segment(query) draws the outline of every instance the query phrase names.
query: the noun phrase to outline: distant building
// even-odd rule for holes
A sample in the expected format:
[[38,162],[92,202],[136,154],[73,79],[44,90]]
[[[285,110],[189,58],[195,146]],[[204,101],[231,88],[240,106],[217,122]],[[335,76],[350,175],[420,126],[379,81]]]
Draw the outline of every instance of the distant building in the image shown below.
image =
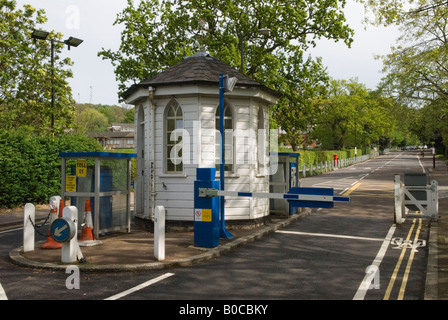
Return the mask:
[[89,133],[89,136],[96,139],[105,149],[113,150],[114,149],[134,149],[135,145],[134,137],[135,135],[135,126],[132,122],[131,124],[125,123],[113,123],[111,127],[109,127],[107,132],[95,132]]

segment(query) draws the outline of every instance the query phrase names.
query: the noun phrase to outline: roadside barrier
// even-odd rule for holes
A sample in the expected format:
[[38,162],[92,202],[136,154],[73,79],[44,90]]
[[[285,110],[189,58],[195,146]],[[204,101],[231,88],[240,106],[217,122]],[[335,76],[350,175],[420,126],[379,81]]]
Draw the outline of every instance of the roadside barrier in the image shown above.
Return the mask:
[[330,161],[323,161],[310,164],[309,165],[303,164],[300,172],[302,178],[308,176],[312,176],[325,173],[331,171],[341,168],[353,165],[354,164],[366,161],[372,158],[379,156],[379,152],[375,152],[370,154],[357,157],[339,159],[335,159]]
[[[425,174],[404,174],[404,181],[399,173],[394,176],[394,197],[395,203],[394,218],[395,224],[403,224],[405,217],[414,218],[429,218],[435,221],[438,220],[438,182],[434,180],[428,185],[428,176]],[[410,212],[418,212],[421,214],[412,213]]]
[[219,200],[224,201],[224,196],[237,197],[256,197],[274,199],[284,199],[288,201],[290,206],[290,213],[295,213],[295,208],[301,207],[320,208],[332,208],[335,202],[350,202],[350,197],[334,196],[334,188],[308,188],[292,187],[287,194],[262,192],[238,192],[219,190],[219,181],[215,180],[216,168],[197,168],[197,179],[194,184],[194,242],[196,246],[203,247],[216,247],[219,243],[219,238],[225,226],[224,224],[225,220],[223,212],[221,212],[221,219],[219,214],[220,209]]

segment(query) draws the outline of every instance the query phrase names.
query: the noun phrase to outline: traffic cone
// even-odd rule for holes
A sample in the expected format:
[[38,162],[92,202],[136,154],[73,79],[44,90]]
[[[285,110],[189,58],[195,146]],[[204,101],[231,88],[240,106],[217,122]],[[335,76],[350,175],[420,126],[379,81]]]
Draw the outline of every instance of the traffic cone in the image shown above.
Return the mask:
[[93,229],[93,224],[91,212],[90,201],[86,199],[85,205],[84,216],[84,220],[85,222],[81,231],[81,233],[79,241],[79,245],[82,246],[92,246],[97,244],[101,244],[101,241],[94,240]]
[[[56,242],[51,235],[51,233],[50,228],[49,228],[46,242],[42,244],[41,248],[44,249],[57,249],[62,247],[62,243]],[[52,222],[58,218],[58,211],[57,206],[50,204],[50,227]]]
[[64,200],[61,199],[60,201],[59,210],[59,218],[62,218],[63,212],[64,206],[65,208],[65,204]]
[[85,208],[84,217],[85,223],[83,227],[81,232],[80,241],[85,241],[94,240],[93,231],[93,225],[91,213],[90,202],[89,200],[86,200],[85,204]]

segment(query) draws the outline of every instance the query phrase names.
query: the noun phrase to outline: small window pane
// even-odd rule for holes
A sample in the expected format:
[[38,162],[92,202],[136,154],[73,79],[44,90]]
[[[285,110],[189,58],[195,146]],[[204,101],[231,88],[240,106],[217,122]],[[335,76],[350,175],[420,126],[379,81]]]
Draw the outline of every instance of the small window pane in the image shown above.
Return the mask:
[[[182,148],[179,149],[178,147],[172,150],[176,145],[182,142],[182,133],[174,130],[183,128],[183,114],[182,109],[177,102],[173,102],[168,108],[166,115],[166,129],[165,133],[166,139],[166,152],[165,156],[166,172],[169,173],[179,173],[183,172],[182,153]],[[176,154],[171,155],[171,151],[172,151]]]

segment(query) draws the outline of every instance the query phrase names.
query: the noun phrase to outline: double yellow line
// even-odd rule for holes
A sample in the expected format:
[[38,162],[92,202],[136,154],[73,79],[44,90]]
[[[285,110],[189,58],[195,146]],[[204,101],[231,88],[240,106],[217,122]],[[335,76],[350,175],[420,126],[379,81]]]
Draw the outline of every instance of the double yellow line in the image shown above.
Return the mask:
[[[401,265],[403,262],[406,252],[410,247],[408,244],[418,220],[418,227],[417,227],[413,243],[417,243],[421,231],[422,223],[422,218],[414,218],[413,222],[406,238],[406,241],[403,246],[401,253],[394,270],[390,280],[383,299],[388,300],[390,296],[398,275]],[[404,272],[397,300],[403,300],[406,287],[415,253],[412,249]],[[361,184],[361,182],[358,182],[343,194],[344,196],[348,196],[358,188]]]
[[[402,263],[405,255],[408,248],[408,244],[411,237],[417,221],[418,219],[418,226],[415,235],[413,243],[417,243],[421,229],[422,225],[422,218],[414,218],[412,224],[407,236],[406,241],[403,246],[401,253],[394,270],[390,280],[383,299],[388,300],[389,299],[400,269]],[[404,295],[412,263],[414,258],[415,252],[416,251],[412,250],[411,251],[404,273],[397,300],[403,300]]]

